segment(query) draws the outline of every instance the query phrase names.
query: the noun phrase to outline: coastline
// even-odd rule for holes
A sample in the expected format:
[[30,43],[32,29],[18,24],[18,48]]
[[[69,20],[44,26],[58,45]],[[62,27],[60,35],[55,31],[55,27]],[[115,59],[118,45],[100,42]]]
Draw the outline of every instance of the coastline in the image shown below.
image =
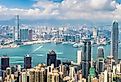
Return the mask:
[[32,41],[22,42],[22,45],[18,45],[14,43],[13,44],[5,45],[0,45],[0,49],[15,48],[17,48],[23,46],[36,44],[45,43],[52,42],[50,40],[46,40],[42,41],[43,40],[39,40],[35,41]]

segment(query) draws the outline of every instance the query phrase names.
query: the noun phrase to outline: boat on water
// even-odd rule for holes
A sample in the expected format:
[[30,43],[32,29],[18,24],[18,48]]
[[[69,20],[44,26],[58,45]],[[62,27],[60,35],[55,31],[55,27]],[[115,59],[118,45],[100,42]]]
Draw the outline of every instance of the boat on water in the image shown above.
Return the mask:
[[75,42],[62,42],[63,45],[70,44],[75,44]]
[[75,48],[78,48],[83,46],[83,43],[77,43],[73,44],[74,49]]

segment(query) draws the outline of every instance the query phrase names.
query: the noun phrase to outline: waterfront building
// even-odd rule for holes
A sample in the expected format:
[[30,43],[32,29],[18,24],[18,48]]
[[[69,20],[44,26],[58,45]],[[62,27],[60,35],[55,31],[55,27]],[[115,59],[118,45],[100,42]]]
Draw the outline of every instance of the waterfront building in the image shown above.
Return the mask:
[[118,23],[119,22],[115,21],[113,23],[111,37],[111,54],[114,58],[117,64],[118,60],[118,44],[119,40],[118,42],[119,38],[119,34]]
[[29,30],[25,28],[24,29],[20,29],[20,40],[23,41],[28,41],[29,39]]
[[56,65],[57,59],[56,58],[56,54],[53,50],[51,51],[47,54],[47,66],[51,66],[49,65],[54,64],[54,67],[58,66]]
[[10,66],[9,63],[9,57],[7,56],[2,56],[1,59],[1,67],[3,82],[5,80],[6,72],[6,68]]
[[1,70],[6,70],[7,67],[9,67],[9,57],[7,56],[2,56],[1,59]]
[[33,39],[33,30],[31,28],[29,31],[29,40],[32,41]]
[[24,68],[27,69],[31,68],[32,66],[32,60],[31,62],[32,58],[28,55],[27,54],[24,58]]
[[83,54],[82,50],[78,50],[77,53],[77,64],[81,64],[82,60],[82,56]]

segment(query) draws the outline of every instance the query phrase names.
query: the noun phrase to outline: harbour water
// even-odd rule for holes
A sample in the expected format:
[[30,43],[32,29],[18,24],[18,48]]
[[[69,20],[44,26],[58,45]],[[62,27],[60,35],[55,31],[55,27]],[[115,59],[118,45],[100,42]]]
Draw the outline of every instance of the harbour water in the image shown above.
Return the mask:
[[[11,65],[15,65],[18,64],[23,65],[24,61],[22,60],[24,60],[24,56],[27,54],[30,54],[28,55],[32,56],[32,62],[33,66],[34,66],[40,63],[46,63],[46,58],[47,54],[50,50],[54,50],[57,54],[57,58],[63,61],[67,61],[67,60],[76,62],[77,52],[78,48],[75,48],[71,45],[73,44],[63,44],[47,43],[41,43],[43,44],[38,44],[23,46],[17,48],[7,49],[0,49],[0,56],[5,55],[9,56],[10,58],[10,63]],[[97,47],[95,46],[93,47],[92,48],[92,55],[94,60],[96,59],[97,55]],[[105,57],[109,55],[110,53],[110,45],[104,46],[105,50],[104,48],[105,52]],[[121,49],[119,47],[119,58],[121,58],[120,53],[121,53]]]

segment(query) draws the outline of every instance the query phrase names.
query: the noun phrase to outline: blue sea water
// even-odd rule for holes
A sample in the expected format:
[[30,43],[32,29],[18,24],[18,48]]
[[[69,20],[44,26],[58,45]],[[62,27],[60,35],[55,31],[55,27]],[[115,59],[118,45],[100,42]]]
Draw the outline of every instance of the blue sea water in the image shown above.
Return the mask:
[[[78,48],[74,48],[71,44],[62,45],[64,44],[47,43],[43,43],[45,44],[38,44],[23,46],[17,48],[9,49],[0,49],[0,56],[5,55],[9,56],[10,58],[10,63],[11,65],[15,65],[19,64],[23,66],[24,61],[22,60],[24,60],[24,56],[28,54],[32,57],[32,65],[34,66],[40,63],[46,63],[46,58],[47,54],[50,50],[54,50],[56,52],[57,56],[57,58],[61,60],[62,61],[67,61],[67,60],[76,62],[77,56],[77,52]],[[97,47],[95,46],[96,47],[92,47],[92,56],[94,60],[96,59],[97,55]],[[108,46],[104,46],[105,52],[105,57],[109,55],[110,53],[110,45],[106,45]],[[120,53],[121,53],[121,49],[119,47],[119,53]],[[119,55],[119,58],[121,58],[120,54]]]

